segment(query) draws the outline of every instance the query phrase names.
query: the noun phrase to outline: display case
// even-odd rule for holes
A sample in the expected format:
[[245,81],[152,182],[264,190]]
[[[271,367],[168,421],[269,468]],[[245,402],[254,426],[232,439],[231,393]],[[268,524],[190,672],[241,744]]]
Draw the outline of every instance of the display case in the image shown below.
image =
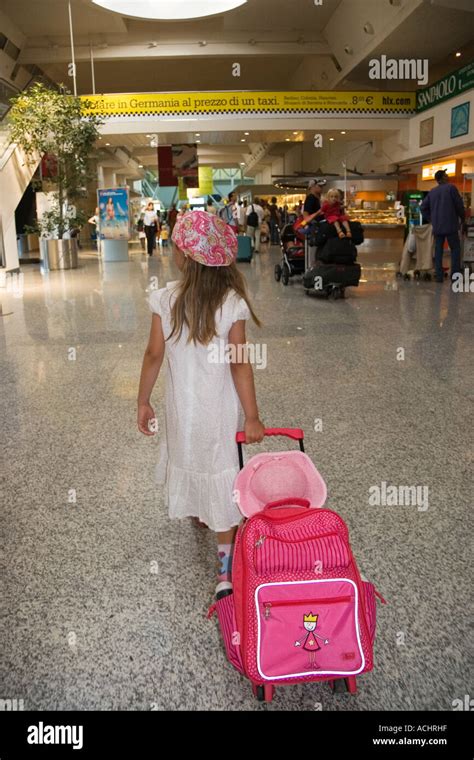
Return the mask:
[[405,223],[405,216],[399,215],[400,211],[392,206],[388,208],[384,209],[352,208],[347,208],[347,214],[351,220],[359,220],[364,227],[369,227],[373,226],[377,228],[385,227],[394,228],[403,227]]

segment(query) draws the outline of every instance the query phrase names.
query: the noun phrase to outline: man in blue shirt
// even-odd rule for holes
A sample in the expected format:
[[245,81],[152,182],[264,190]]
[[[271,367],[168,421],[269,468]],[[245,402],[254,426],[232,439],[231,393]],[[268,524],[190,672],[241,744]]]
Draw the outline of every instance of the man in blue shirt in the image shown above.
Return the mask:
[[435,260],[436,282],[443,282],[443,273],[442,264],[444,240],[447,239],[451,255],[451,277],[455,274],[460,272],[460,248],[459,225],[465,221],[465,211],[462,199],[459,192],[455,186],[450,184],[445,170],[440,170],[435,173],[435,179],[438,184],[427,195],[421,205],[421,215],[431,222],[435,239]]

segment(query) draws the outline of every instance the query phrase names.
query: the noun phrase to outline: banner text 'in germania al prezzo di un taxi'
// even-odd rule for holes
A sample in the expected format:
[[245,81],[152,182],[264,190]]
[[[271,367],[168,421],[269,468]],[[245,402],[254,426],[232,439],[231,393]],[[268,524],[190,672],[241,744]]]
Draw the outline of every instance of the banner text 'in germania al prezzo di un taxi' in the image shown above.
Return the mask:
[[150,116],[162,115],[173,116],[226,115],[266,115],[270,116],[307,115],[347,115],[406,116],[412,114],[416,108],[416,94],[411,92],[332,92],[310,91],[278,92],[253,91],[247,92],[221,91],[216,92],[107,94],[83,96],[85,103],[85,113],[92,112],[111,117]]

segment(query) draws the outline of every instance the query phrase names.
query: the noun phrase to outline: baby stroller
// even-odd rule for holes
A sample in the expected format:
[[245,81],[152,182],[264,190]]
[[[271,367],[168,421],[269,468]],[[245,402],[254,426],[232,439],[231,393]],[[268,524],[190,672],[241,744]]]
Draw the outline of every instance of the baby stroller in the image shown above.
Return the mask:
[[272,701],[275,686],[305,682],[328,681],[333,691],[356,692],[356,677],[372,669],[376,619],[374,586],[361,578],[351,550],[347,527],[336,512],[323,508],[326,498],[326,487],[323,479],[304,451],[302,429],[277,429],[265,430],[267,436],[285,436],[297,441],[301,450],[257,454],[243,465],[242,445],[245,441],[245,433],[236,434],[241,469],[234,482],[234,493],[244,520],[237,531],[232,570],[233,588],[221,592],[209,610],[208,617],[217,612],[228,659],[233,666],[251,681],[254,694],[261,701]]
[[430,281],[432,278],[431,272],[433,267],[434,245],[434,238],[431,223],[417,226],[411,226],[403,250],[397,277],[402,277],[406,280],[410,279],[409,271],[412,270],[414,278]]
[[282,253],[282,258],[281,263],[276,265],[274,270],[274,274],[276,282],[282,281],[283,285],[288,285],[290,277],[303,274],[305,269],[305,255],[303,242],[298,238],[294,229],[293,224],[287,224],[280,230],[280,245]]

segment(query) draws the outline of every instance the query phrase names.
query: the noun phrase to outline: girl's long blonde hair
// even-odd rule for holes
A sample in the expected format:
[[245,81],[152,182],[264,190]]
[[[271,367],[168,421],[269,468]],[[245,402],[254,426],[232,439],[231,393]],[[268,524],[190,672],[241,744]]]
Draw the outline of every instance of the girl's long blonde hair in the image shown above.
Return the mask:
[[229,291],[234,290],[246,303],[249,309],[253,320],[258,327],[261,323],[256,315],[250,302],[244,278],[234,263],[224,267],[215,267],[205,266],[186,256],[183,269],[183,278],[179,285],[177,294],[171,309],[172,330],[167,340],[175,336],[176,340],[180,339],[185,325],[189,332],[187,341],[207,345],[217,335],[216,326],[216,312],[222,306]]

